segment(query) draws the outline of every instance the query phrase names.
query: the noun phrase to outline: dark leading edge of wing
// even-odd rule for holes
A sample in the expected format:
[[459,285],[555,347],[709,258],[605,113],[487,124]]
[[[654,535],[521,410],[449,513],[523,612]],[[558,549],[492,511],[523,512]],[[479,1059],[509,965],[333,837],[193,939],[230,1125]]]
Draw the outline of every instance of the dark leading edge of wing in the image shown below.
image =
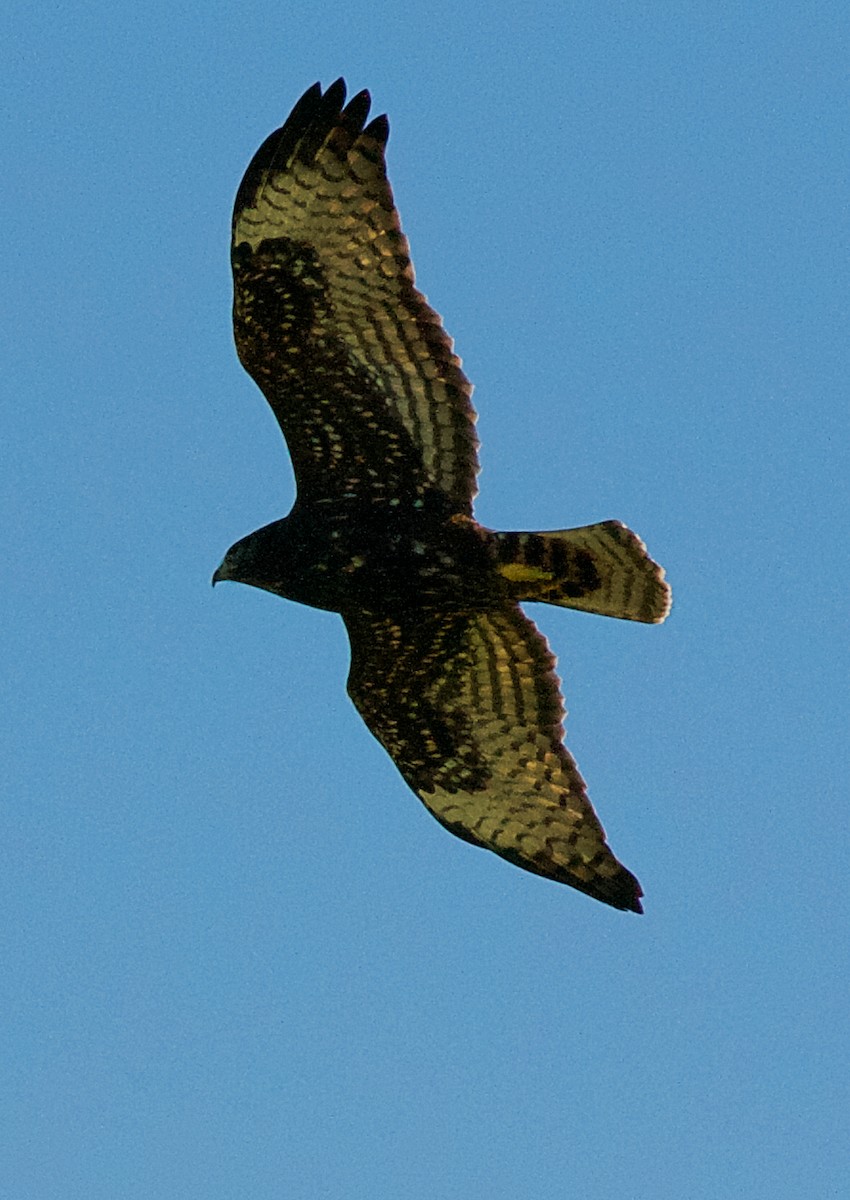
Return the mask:
[[233,217],[234,329],[240,359],[269,400],[290,447],[301,501],[332,499],[351,493],[363,499],[415,499],[434,489],[444,494],[457,512],[471,513],[477,467],[471,388],[438,317],[415,287],[407,240],[402,232],[387,177],[384,154],[389,128],[385,115],[366,123],[370,102],[368,91],[359,92],[346,106],[344,84],[340,79],[323,94],[318,83],[305,93],[282,128],[268,137],[255,155],[238,190]]

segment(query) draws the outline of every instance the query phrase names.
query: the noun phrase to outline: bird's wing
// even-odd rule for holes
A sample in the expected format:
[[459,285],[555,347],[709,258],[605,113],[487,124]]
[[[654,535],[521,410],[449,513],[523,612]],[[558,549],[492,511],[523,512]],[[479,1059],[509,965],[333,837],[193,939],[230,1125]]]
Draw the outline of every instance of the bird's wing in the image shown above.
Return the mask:
[[412,619],[343,613],[353,651],[347,690],[368,726],[393,759],[406,780],[436,818],[457,836],[493,851],[525,869],[572,886],[616,908],[640,912],[641,886],[611,853],[575,763],[563,744],[563,707],[554,660],[542,635],[515,605],[493,611],[428,614]]
[[449,498],[455,511],[470,513],[478,464],[470,386],[439,317],[415,287],[407,240],[402,232],[386,173],[385,150],[389,129],[385,115],[366,123],[371,97],[363,90],[345,105],[345,85],[341,79],[324,91],[316,83],[299,101],[285,124],[262,144],[247,169],[235,201],[232,231],[235,337],[240,360],[264,392],[282,428],[292,456],[300,499],[336,499],[342,496],[413,499],[434,488]]

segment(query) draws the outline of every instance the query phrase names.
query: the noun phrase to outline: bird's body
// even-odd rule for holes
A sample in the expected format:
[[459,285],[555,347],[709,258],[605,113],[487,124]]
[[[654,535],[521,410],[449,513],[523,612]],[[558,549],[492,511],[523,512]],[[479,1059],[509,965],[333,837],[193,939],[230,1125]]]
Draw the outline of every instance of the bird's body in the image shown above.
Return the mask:
[[617,521],[545,533],[501,533],[481,527],[472,516],[477,459],[470,385],[437,316],[418,291],[385,170],[386,117],[367,124],[369,93],[361,92],[346,106],[342,80],[324,93],[315,84],[253,158],[237,195],[233,221],[234,321],[239,357],[263,390],[283,428],[295,467],[299,495],[290,514],[234,544],[213,578],[241,581],[302,603],[341,613],[353,648],[348,690],[365,721],[428,808],[451,831],[536,873],[565,882],[616,907],[640,911],[640,886],[609,850],[574,762],[562,744],[563,709],[552,657],[543,638],[519,608],[519,600],[536,600],[649,623],[664,620],[670,591],[638,538]]
[[[478,607],[500,602],[507,593],[507,583],[495,568],[495,552],[492,535],[473,520],[451,513],[439,496],[426,497],[418,508],[350,500],[309,508],[296,504],[289,516],[246,538],[244,569],[259,572],[250,582],[290,600],[340,613],[350,608],[394,611],[415,606],[437,607]],[[261,576],[271,568],[269,578]]]

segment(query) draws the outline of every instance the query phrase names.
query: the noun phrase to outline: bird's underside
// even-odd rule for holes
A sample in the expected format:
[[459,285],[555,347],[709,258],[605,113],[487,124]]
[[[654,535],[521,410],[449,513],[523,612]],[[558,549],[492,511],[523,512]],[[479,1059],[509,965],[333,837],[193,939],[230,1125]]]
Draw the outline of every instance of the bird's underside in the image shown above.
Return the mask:
[[287,440],[296,474],[298,500],[289,516],[235,543],[213,578],[238,580],[343,615],[353,652],[348,687],[352,700],[409,785],[446,829],[533,872],[566,883],[614,907],[641,911],[639,883],[611,853],[574,761],[563,745],[563,706],[552,653],[518,602],[535,600],[653,624],[665,619],[670,591],[640,540],[618,521],[544,533],[500,533],[482,528],[471,516],[478,462],[470,386],[437,315],[415,287],[409,254],[385,171],[386,117],[366,123],[370,100],[362,91],[347,104],[340,80],[323,94],[318,84],[307,91],[283,127],[267,139],[250,163],[237,195],[233,219],[234,325],[240,360],[265,393]]

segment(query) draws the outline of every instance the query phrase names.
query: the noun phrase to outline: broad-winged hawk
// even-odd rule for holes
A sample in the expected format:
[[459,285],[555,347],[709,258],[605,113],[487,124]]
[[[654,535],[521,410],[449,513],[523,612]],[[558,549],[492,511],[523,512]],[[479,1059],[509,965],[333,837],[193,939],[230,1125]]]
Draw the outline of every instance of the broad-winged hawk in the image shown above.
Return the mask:
[[544,533],[502,533],[482,527],[471,516],[478,462],[470,384],[437,315],[417,288],[386,172],[387,117],[367,121],[371,98],[364,90],[347,103],[342,79],[323,92],[317,83],[299,100],[287,122],[258,149],[237,192],[232,227],[235,338],[240,359],[265,394],[285,435],[296,473],[297,497],[290,515],[236,542],[214,574],[342,615],[352,647],[348,692],[364,720],[433,815],[457,836],[495,852],[524,869],[570,885],[616,908],[641,911],[639,882],[612,855],[574,760],[563,745],[563,709],[553,654],[518,602],[539,601],[642,622],[661,622],[669,612],[670,590],[639,539],[618,521]]

